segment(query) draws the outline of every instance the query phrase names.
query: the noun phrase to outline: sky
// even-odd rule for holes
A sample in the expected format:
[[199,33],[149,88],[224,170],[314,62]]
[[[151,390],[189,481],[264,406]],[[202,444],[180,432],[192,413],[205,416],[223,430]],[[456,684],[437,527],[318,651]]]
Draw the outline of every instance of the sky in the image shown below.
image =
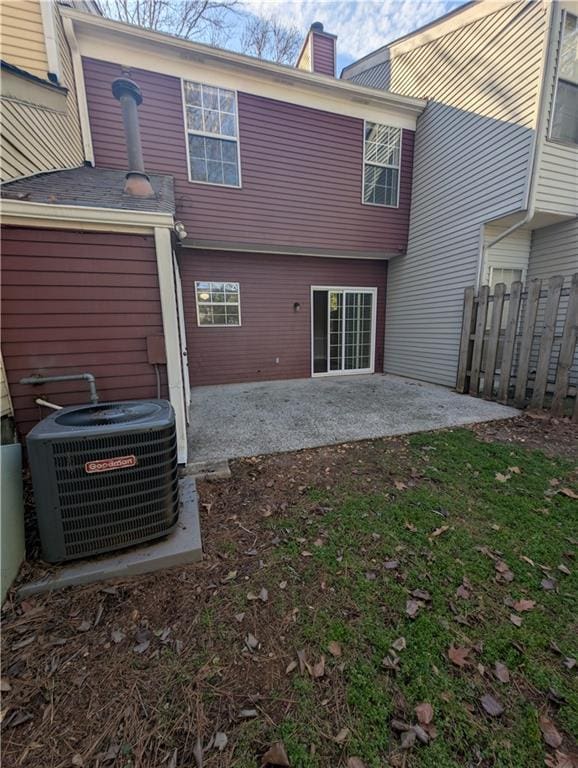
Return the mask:
[[314,21],[322,22],[326,31],[337,35],[338,71],[351,62],[379,48],[392,40],[402,36],[452,10],[464,4],[464,0],[243,0],[246,10],[262,16],[276,15],[286,26],[295,26],[305,33]]

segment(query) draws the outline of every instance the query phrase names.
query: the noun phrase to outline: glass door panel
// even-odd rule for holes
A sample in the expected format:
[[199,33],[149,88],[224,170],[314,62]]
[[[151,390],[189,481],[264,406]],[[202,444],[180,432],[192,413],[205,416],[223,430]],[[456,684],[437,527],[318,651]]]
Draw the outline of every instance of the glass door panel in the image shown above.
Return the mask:
[[373,367],[372,354],[372,340],[374,316],[374,292],[369,290],[339,289],[315,289],[313,293],[313,373],[351,373],[361,371],[371,371]]

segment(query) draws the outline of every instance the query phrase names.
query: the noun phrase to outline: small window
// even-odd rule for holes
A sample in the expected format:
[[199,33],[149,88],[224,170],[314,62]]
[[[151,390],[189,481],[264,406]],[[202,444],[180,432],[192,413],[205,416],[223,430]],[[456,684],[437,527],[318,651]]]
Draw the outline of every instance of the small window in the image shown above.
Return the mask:
[[564,11],[558,63],[556,90],[550,137],[578,144],[578,17]]
[[192,82],[185,81],[183,86],[189,165],[189,176],[191,181],[236,187],[240,187],[237,99],[234,91]]
[[399,196],[401,141],[401,129],[365,121],[364,152],[363,202],[367,204],[395,207],[399,206]]
[[198,326],[240,326],[240,288],[238,282],[211,282],[195,281],[197,316]]

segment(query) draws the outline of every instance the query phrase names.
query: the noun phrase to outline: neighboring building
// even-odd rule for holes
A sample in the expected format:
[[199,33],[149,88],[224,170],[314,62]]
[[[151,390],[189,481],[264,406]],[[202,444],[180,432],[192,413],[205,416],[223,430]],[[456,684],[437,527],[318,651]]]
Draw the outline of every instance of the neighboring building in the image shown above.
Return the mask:
[[[41,415],[35,400],[40,393],[62,405],[86,401],[83,383],[50,384],[37,388],[18,381],[33,374],[94,373],[102,399],[169,396],[178,414],[180,461],[186,460],[186,409],[191,385],[383,371],[387,262],[406,251],[411,197],[414,130],[426,102],[344,82],[333,77],[335,38],[313,25],[296,68],[278,65],[119,23],[61,6],[60,12],[72,58],[83,154],[73,169],[20,179],[3,185],[3,353],[18,428],[24,434]],[[128,77],[137,83],[144,99],[138,111],[139,133],[127,131],[117,97],[135,114],[141,95],[126,82],[113,97],[112,83]],[[141,159],[153,185],[151,198],[122,193],[129,145],[130,175],[146,186]],[[153,339],[163,335],[167,367]]]
[[[409,242],[407,252],[389,263],[385,342],[385,370],[451,386],[455,385],[464,288],[473,284],[503,282],[562,274],[568,277],[578,270],[578,5],[568,0],[552,3],[529,1],[497,2],[481,1],[468,4],[405,37],[395,41],[344,69],[342,76],[351,82],[426,99],[429,104],[418,122]],[[578,355],[574,375],[578,375]]]

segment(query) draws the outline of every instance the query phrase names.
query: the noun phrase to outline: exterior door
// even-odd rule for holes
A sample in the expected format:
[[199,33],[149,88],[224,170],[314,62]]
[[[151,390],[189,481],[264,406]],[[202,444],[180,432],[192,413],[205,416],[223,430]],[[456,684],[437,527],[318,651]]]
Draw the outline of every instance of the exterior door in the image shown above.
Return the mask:
[[312,287],[312,376],[353,374],[358,373],[372,373],[374,369],[375,345],[375,307],[377,295],[377,288],[338,288]]

